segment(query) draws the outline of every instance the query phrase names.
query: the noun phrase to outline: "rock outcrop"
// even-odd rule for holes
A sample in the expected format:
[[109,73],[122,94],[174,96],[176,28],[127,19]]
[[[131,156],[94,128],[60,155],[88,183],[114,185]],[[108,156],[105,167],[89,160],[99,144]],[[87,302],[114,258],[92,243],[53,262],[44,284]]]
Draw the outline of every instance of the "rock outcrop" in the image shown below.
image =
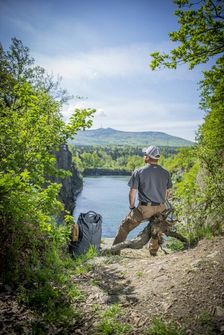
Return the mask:
[[64,170],[69,171],[73,174],[72,175],[64,178],[56,178],[56,182],[58,182],[62,183],[62,186],[59,193],[59,197],[60,201],[64,204],[65,210],[69,211],[72,215],[75,205],[75,199],[78,193],[82,190],[83,184],[82,176],[81,176],[79,172],[74,166],[72,162],[72,155],[68,148],[66,144],[61,146],[60,150],[56,153],[57,165],[58,168]]

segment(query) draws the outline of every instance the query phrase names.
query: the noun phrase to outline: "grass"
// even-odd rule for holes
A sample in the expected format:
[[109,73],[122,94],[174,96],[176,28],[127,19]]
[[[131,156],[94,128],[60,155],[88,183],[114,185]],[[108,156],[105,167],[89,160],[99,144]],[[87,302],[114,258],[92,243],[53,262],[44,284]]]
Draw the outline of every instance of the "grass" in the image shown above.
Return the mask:
[[164,321],[160,318],[156,318],[154,319],[153,319],[147,331],[147,335],[186,335],[186,333],[180,326],[173,322],[166,322]]
[[126,334],[131,330],[131,326],[121,321],[119,321],[119,317],[121,317],[123,313],[121,308],[118,304],[114,304],[109,307],[106,311],[100,313],[100,320],[96,328],[97,334],[98,335],[121,335]]
[[173,251],[179,251],[184,249],[184,244],[180,241],[174,238],[169,238],[169,240],[168,240],[166,245],[168,249],[172,250]]
[[89,272],[93,267],[93,265],[91,262],[92,259],[96,256],[97,256],[97,251],[95,247],[93,246],[91,246],[85,254],[82,254],[78,256],[75,255],[74,254],[70,260],[69,264],[70,264],[74,265],[72,267],[73,275],[80,276],[84,274]]
[[44,327],[48,324],[53,324],[56,326],[61,326],[65,329],[76,319],[80,316],[80,311],[73,307],[75,302],[83,301],[85,298],[85,294],[78,289],[72,280],[72,276],[76,275],[77,276],[87,272],[93,267],[88,263],[96,254],[94,249],[90,248],[86,254],[72,259],[69,255],[59,255],[55,249],[50,251],[47,256],[47,263],[39,264],[34,268],[30,269],[29,276],[24,284],[22,282],[19,289],[17,298],[19,302],[24,304],[36,313],[36,315],[41,315],[40,320],[34,320],[32,326],[33,330],[33,334],[45,334]]
[[136,274],[137,277],[140,278],[143,276],[143,272],[141,271],[137,271]]
[[198,319],[203,328],[206,330],[206,334],[210,335],[214,335],[215,334],[215,330],[216,326],[214,322],[214,320],[211,314],[207,311],[202,311],[200,315],[199,314]]

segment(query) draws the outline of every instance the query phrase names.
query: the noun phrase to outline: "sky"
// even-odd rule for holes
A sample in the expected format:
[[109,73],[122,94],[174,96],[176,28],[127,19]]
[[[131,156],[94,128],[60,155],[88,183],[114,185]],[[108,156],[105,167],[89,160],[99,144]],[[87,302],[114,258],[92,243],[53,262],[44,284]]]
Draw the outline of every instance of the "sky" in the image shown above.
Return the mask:
[[202,77],[202,70],[206,70],[206,65],[201,65],[192,70],[188,69],[186,65],[182,65],[176,70],[159,69],[153,72],[149,66],[151,52],[158,51],[166,52],[176,45],[169,41],[169,32],[178,30],[177,18],[174,14],[176,7],[171,0],[23,0],[0,0],[0,41],[5,49],[9,47],[12,36],[22,40],[23,44],[29,47],[31,54],[36,59],[36,65],[42,66],[50,73],[62,76],[62,85],[74,98],[64,105],[62,111],[64,119],[68,120],[75,108],[95,108],[96,112],[92,128],[108,127],[125,131],[158,131],[194,141],[198,126],[203,122],[204,112],[199,109],[200,94],[198,83]]

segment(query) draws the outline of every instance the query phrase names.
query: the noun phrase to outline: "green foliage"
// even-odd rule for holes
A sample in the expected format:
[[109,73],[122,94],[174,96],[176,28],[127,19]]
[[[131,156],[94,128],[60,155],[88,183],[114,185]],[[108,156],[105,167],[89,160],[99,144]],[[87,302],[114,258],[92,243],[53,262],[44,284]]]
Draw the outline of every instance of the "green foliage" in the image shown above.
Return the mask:
[[144,163],[142,157],[134,156],[130,156],[132,157],[128,157],[127,165],[127,169],[130,171],[134,171],[135,169],[144,165]]
[[174,238],[169,238],[168,242],[166,244],[167,248],[172,250],[173,251],[179,251],[184,249],[184,246],[182,242]]
[[188,0],[174,0],[178,8],[175,12],[175,14],[178,18],[178,22],[180,27],[179,31],[169,33],[170,40],[174,42],[179,42],[178,46],[169,53],[171,54],[162,54],[158,52],[155,52],[151,54],[153,58],[150,65],[152,69],[154,69],[162,65],[168,68],[176,68],[180,62],[188,64],[190,69],[194,68],[198,64],[207,62],[211,56],[223,53],[224,49],[223,39],[224,41],[224,30],[223,1],[217,0],[212,1],[208,0],[203,0],[199,2]]
[[67,240],[67,234],[65,234],[63,239],[62,229],[66,231],[67,227],[56,226],[54,232],[50,234],[52,242],[45,251],[41,260],[36,258],[35,266],[30,267],[30,264],[25,264],[26,275],[18,290],[18,300],[29,307],[30,309],[40,313],[44,322],[48,322],[65,327],[73,320],[79,316],[79,311],[75,310],[72,306],[74,302],[85,300],[85,295],[76,286],[71,279],[74,275],[80,275],[85,273],[92,268],[90,261],[96,254],[94,248],[90,248],[86,254],[76,258],[71,258],[60,251],[62,246]]
[[204,74],[205,80],[201,83],[202,93],[202,107],[207,108],[208,113],[206,115],[204,124],[199,129],[198,141],[199,141],[198,153],[203,165],[205,172],[206,170],[205,176],[206,186],[204,190],[207,200],[207,210],[216,214],[216,219],[213,214],[213,220],[217,221],[217,219],[221,221],[223,218],[224,209],[223,202],[224,193],[223,176],[223,171],[224,165],[223,161],[224,149],[224,102],[223,98],[224,82],[223,78],[224,70],[224,57],[222,57],[217,61],[217,65],[213,66],[212,69]]
[[120,335],[128,333],[130,330],[130,326],[120,321],[118,321],[118,319],[122,314],[122,310],[120,306],[118,305],[112,305],[105,311],[101,314],[101,320],[97,326],[97,334],[100,335]]
[[[71,150],[73,154],[73,161],[75,165],[80,171],[85,173],[85,170],[92,169],[104,169],[126,171],[131,173],[133,170],[144,165],[143,156],[141,147],[121,146],[107,146],[103,147],[99,146],[83,146],[74,147],[70,146]],[[180,150],[179,148],[169,147],[162,147],[161,150],[162,154],[161,161],[162,165],[165,158],[172,155]]]
[[153,319],[148,330],[147,334],[150,335],[184,335],[187,333],[182,329],[180,327],[180,326],[173,322],[165,322],[160,318],[156,318],[154,319]]
[[83,299],[83,295],[72,283],[70,278],[71,274],[71,270],[75,268],[75,264],[65,267],[66,259],[62,261],[57,252],[56,248],[52,248],[52,250],[47,249],[46,255],[46,259],[36,264],[35,268],[27,269],[26,281],[20,284],[18,297],[19,301],[27,305],[32,310],[41,313],[43,321],[51,322],[65,326],[69,324],[74,317],[75,319],[78,315],[77,311],[72,306],[72,302]]
[[177,172],[181,170],[187,170],[193,166],[196,160],[196,155],[194,147],[190,147],[192,148],[184,148],[180,149],[176,155],[174,156],[167,157],[163,162],[164,167],[168,169],[171,173]]
[[[223,98],[224,84],[224,58],[223,54],[224,48],[224,3],[220,0],[211,1],[207,0],[196,2],[189,0],[174,0],[178,8],[175,13],[178,17],[178,22],[180,26],[179,31],[170,33],[170,39],[175,42],[179,42],[178,46],[166,54],[161,55],[158,51],[152,54],[153,59],[150,66],[153,70],[161,66],[169,68],[176,68],[179,63],[187,63],[192,70],[198,64],[206,62],[214,57],[215,64],[209,70],[204,72],[204,77],[200,84],[201,92],[201,100],[200,107],[206,111],[204,122],[199,129],[194,155],[198,159],[190,162],[179,175],[175,172],[176,176],[176,181],[177,195],[180,199],[179,204],[179,210],[182,206],[182,215],[186,224],[189,229],[189,233],[192,238],[208,237],[212,235],[223,233],[224,207],[223,201],[224,193],[223,173],[224,141],[224,102]],[[172,166],[170,161],[171,168],[174,170],[179,167]],[[182,163],[187,161],[183,158]]]
[[140,278],[143,276],[143,272],[141,271],[137,271],[136,274],[137,277]]
[[[72,97],[69,96],[67,91],[61,88],[61,77],[56,78],[51,74],[50,76],[45,69],[39,66],[35,66],[35,60],[30,55],[29,48],[24,46],[21,40],[19,40],[16,38],[12,38],[11,44],[8,50],[4,51],[0,43],[0,55],[1,59],[0,70],[1,68],[0,75],[5,92],[6,86],[8,90],[12,86],[8,83],[21,83],[25,82],[29,83],[32,87],[39,91],[43,92],[47,94],[56,101],[61,104],[66,102]],[[8,95],[5,100],[8,104],[12,102]]]
[[79,276],[80,275],[82,275],[88,272],[92,269],[92,265],[90,261],[96,256],[97,256],[97,251],[95,247],[94,246],[90,246],[86,253],[79,256],[74,256],[76,267],[74,271],[75,274]]
[[94,110],[89,109],[81,110],[76,109],[67,124],[62,120],[61,109],[62,102],[66,99],[66,92],[59,87],[59,81],[54,82],[53,77],[46,74],[44,69],[34,66],[34,60],[30,57],[28,48],[24,47],[21,41],[14,39],[7,52],[0,46],[0,150],[1,167],[0,176],[0,218],[1,232],[0,237],[1,251],[0,256],[1,280],[14,288],[19,295],[19,300],[27,305],[39,315],[40,323],[34,321],[33,330],[37,333],[46,333],[42,321],[65,326],[78,314],[71,305],[76,300],[83,299],[83,296],[71,281],[71,276],[91,258],[94,253],[90,251],[88,255],[77,262],[64,254],[64,249],[69,241],[71,216],[66,217],[67,224],[58,225],[56,219],[64,209],[62,203],[58,201],[58,195],[61,185],[51,180],[68,176],[70,172],[57,169],[55,153],[66,141],[70,137],[74,136],[78,130],[91,126]]

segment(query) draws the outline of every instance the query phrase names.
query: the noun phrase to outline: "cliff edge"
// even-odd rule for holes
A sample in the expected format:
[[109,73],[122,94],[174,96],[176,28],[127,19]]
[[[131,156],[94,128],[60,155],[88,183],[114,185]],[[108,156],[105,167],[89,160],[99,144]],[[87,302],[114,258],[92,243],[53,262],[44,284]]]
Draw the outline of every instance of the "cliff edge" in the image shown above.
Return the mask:
[[66,171],[70,171],[72,175],[64,178],[56,178],[55,181],[58,182],[62,183],[62,186],[59,193],[59,197],[60,201],[64,204],[65,210],[69,211],[72,215],[75,205],[75,199],[78,193],[82,190],[83,184],[82,176],[81,176],[79,172],[74,166],[72,162],[72,155],[70,151],[69,150],[67,145],[63,145],[59,148],[61,149],[57,152],[56,151],[57,167],[58,169],[62,169]]

